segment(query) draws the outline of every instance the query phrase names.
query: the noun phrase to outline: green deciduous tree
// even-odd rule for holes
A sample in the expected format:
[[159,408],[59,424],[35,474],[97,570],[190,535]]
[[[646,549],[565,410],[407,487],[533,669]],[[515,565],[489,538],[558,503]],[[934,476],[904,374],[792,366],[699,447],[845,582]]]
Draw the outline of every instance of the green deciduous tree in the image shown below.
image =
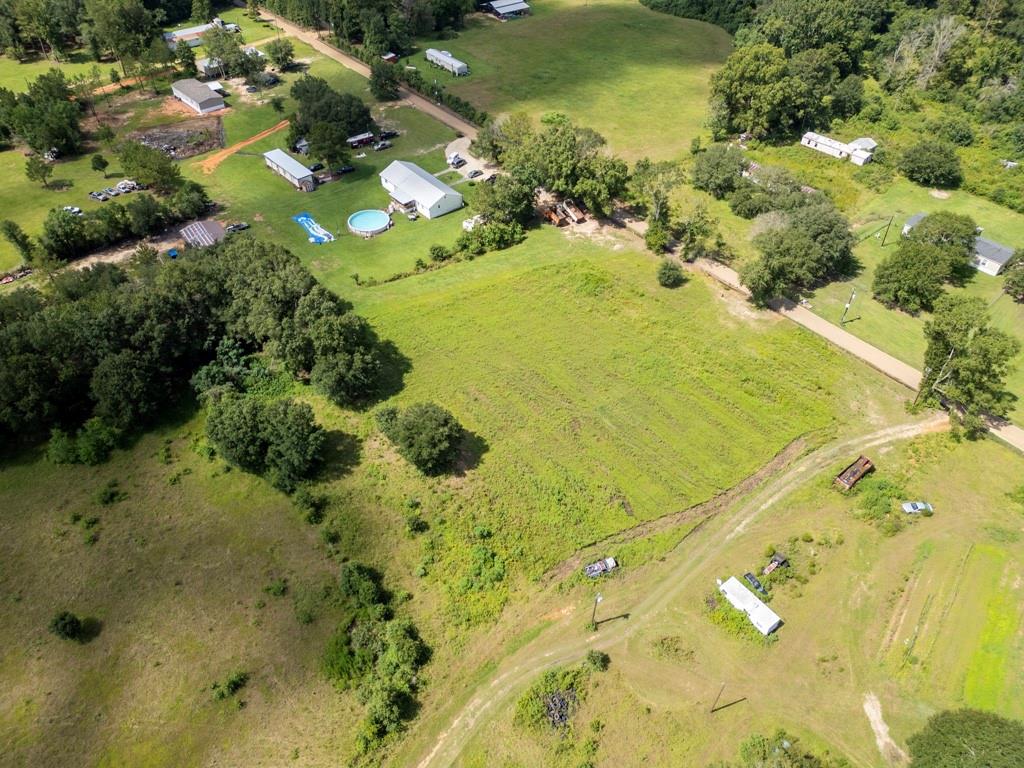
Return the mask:
[[398,78],[394,65],[381,61],[374,62],[371,68],[370,89],[373,96],[380,101],[395,101],[400,95]]
[[377,420],[381,430],[395,446],[400,455],[428,475],[440,474],[449,469],[456,456],[463,433],[462,427],[451,413],[435,403],[419,403],[402,410],[394,408],[385,408],[378,411]]
[[1004,292],[1008,294],[1013,300],[1019,303],[1024,303],[1024,249],[1018,249],[1011,261],[1007,264],[1003,287]]
[[177,63],[182,75],[187,78],[195,78],[198,72],[195,53],[192,47],[185,41],[179,41],[176,46],[175,51],[175,56]]
[[723,66],[712,78],[712,129],[718,139],[735,132],[749,132],[759,137],[784,135],[792,131],[803,118],[802,108],[806,89],[804,84],[790,73],[785,51],[768,43],[759,43],[739,48],[730,55]]
[[68,611],[62,611],[55,615],[51,621],[49,627],[50,632],[54,634],[61,639],[77,641],[81,639],[83,632],[82,622],[75,614]]
[[627,192],[630,202],[646,212],[648,223],[655,222],[667,223],[669,214],[669,204],[672,191],[682,183],[685,177],[678,163],[670,161],[653,162],[646,157],[636,162],[627,186]]
[[191,16],[192,20],[201,23],[208,23],[213,17],[213,10],[211,0],[192,0],[191,9]]
[[49,184],[49,180],[52,176],[54,171],[53,166],[37,155],[33,155],[26,160],[25,170],[25,174],[29,181],[41,182],[43,186],[48,188]]
[[34,248],[32,240],[16,222],[9,220],[3,220],[0,224],[0,233],[18,252],[24,262],[28,263],[32,261]]
[[267,56],[273,65],[280,71],[287,71],[294,63],[295,55],[294,46],[291,40],[284,38],[278,38],[266,44],[264,49]]
[[92,156],[90,161],[91,169],[104,175],[104,178],[107,178],[106,171],[109,166],[109,161],[101,154],[96,153]]
[[1010,362],[1020,349],[1020,343],[1014,338],[991,326],[984,301],[976,296],[946,295],[935,301],[933,318],[925,324],[925,336],[928,343],[925,355],[925,375],[920,389],[931,399],[941,398],[953,403],[969,434],[975,434],[983,430],[983,414],[1001,417],[1008,413],[1015,399],[1005,388],[1006,377],[1011,369]]
[[962,179],[962,174],[960,160],[953,146],[946,142],[930,139],[921,141],[904,151],[899,164],[900,171],[909,179],[923,185],[939,187],[957,187]]
[[708,192],[718,199],[722,199],[735,189],[742,179],[741,174],[747,165],[741,150],[730,145],[716,144],[696,156],[692,173],[692,184],[698,189]]
[[675,262],[669,259],[663,259],[659,266],[657,273],[658,282],[662,287],[673,288],[681,286],[685,281],[685,276],[679,265]]
[[1002,717],[993,713],[967,709],[942,712],[931,717],[923,729],[909,738],[910,768],[964,768],[968,766],[991,768],[1016,768],[1024,763],[1024,723]]
[[872,286],[874,297],[885,304],[897,307],[911,313],[930,309],[935,301],[943,292],[943,285],[949,276],[948,260],[942,248],[933,245],[907,241],[895,253],[883,259],[876,271]]

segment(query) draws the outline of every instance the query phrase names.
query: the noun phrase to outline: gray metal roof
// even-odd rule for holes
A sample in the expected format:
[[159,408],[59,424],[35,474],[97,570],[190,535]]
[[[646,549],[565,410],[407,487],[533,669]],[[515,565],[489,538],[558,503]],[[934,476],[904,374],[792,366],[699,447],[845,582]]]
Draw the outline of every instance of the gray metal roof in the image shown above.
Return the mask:
[[212,220],[193,222],[179,231],[189,245],[197,247],[211,246],[225,238],[225,228],[218,222]]
[[921,222],[927,215],[926,213],[917,213],[908,218],[905,223],[905,228],[911,229]]
[[1001,265],[1005,265],[1013,255],[1013,249],[982,237],[977,237],[975,241],[975,251],[976,255],[996,264]]
[[299,180],[313,177],[313,173],[304,165],[281,149],[277,148],[264,153],[264,157],[275,165],[283,170],[294,179]]
[[195,79],[190,79],[176,81],[172,86],[172,90],[183,95],[201,105],[212,100],[223,102],[223,98],[212,90],[209,86]]

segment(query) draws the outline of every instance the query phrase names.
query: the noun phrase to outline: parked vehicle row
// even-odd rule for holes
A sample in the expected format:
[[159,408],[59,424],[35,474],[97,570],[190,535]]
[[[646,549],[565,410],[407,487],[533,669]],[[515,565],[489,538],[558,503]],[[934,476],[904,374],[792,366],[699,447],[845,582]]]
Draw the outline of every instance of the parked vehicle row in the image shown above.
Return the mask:
[[99,202],[103,202],[111,198],[146,188],[133,180],[125,179],[114,186],[105,188],[99,191],[88,192],[88,196],[93,199]]

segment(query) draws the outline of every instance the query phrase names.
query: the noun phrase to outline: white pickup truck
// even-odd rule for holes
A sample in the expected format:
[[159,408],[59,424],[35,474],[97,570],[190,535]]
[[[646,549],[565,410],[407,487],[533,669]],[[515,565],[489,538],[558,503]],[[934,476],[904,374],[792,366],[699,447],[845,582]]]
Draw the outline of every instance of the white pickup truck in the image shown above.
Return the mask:
[[608,557],[586,566],[584,570],[586,575],[591,578],[596,578],[613,570],[619,565],[613,557]]

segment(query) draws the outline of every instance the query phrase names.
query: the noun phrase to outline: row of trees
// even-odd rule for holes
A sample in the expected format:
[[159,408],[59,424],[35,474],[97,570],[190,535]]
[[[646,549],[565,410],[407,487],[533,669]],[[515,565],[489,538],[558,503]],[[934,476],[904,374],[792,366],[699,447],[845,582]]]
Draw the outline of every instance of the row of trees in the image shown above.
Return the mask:
[[215,357],[221,338],[231,338],[249,353],[263,351],[272,360],[305,379],[310,366],[315,385],[340,404],[371,397],[377,390],[381,368],[380,345],[365,322],[350,313],[349,307],[319,288],[307,270],[286,250],[242,237],[170,262],[158,261],[154,252],[147,252],[128,269],[107,265],[56,274],[46,293],[28,287],[0,297],[0,435],[9,446],[17,439],[37,439],[55,426],[71,431],[94,416],[122,431],[139,428],[186,392],[185,382]]

